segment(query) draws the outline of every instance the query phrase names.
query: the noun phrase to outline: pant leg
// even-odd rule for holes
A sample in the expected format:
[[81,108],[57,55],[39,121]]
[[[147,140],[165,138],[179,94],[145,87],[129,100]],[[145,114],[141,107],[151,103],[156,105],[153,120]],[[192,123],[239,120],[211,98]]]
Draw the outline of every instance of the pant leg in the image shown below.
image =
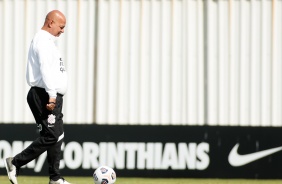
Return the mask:
[[50,147],[47,151],[47,159],[49,167],[48,168],[49,174],[49,178],[55,181],[59,179],[61,177],[59,169],[61,157],[61,147],[63,140],[61,140],[54,145],[55,146]]
[[[56,108],[51,112],[46,109],[46,104],[48,103],[49,97],[45,90],[41,88],[36,88],[32,87],[29,92],[27,98],[28,103],[35,119],[41,130],[40,133],[40,137],[33,141],[30,146],[14,157],[13,164],[18,168],[26,164],[36,158],[44,152],[48,150],[57,150],[55,151],[51,151],[47,152],[48,158],[48,164],[53,163],[51,162],[56,162],[52,168],[54,168],[48,171],[59,178],[59,174],[60,176],[59,169],[59,165],[57,160],[58,154],[59,156],[61,151],[61,147],[62,140],[58,141],[59,138],[62,138],[63,132],[63,122],[62,120],[63,114],[61,113],[63,100],[62,99],[62,95],[59,95],[57,99]],[[48,117],[52,113],[55,117],[55,123],[48,121]],[[50,159],[52,161],[49,163]]]
[[53,111],[52,113],[56,116],[56,121],[54,126],[56,130],[59,130],[57,134],[59,135],[58,141],[56,142],[54,146],[50,147],[47,151],[47,157],[49,168],[49,173],[50,179],[54,180],[55,181],[61,178],[59,168],[61,157],[61,147],[63,140],[63,135],[65,135],[60,133],[62,132],[63,134],[63,115],[61,111],[62,111],[63,100],[62,95],[58,94],[57,96],[56,103],[56,107]]

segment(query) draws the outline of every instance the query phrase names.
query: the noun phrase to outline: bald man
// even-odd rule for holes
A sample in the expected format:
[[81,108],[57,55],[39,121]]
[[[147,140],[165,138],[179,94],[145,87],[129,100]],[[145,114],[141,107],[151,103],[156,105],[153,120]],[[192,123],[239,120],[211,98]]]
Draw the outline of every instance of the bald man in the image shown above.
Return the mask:
[[27,101],[35,120],[40,133],[40,136],[35,140],[25,149],[20,153],[13,157],[6,158],[4,161],[8,176],[12,184],[18,184],[17,177],[20,167],[39,157],[43,153],[47,150],[47,159],[49,167],[49,176],[50,180],[49,184],[70,184],[60,175],[59,168],[61,153],[61,147],[64,136],[63,125],[63,116],[62,111],[63,101],[63,97],[67,89],[67,74],[65,68],[64,61],[61,56],[55,43],[55,39],[63,33],[66,23],[66,18],[60,11],[54,10],[47,14],[43,27],[35,35],[32,41],[29,49],[26,73],[26,79],[29,86],[31,86],[27,96]]

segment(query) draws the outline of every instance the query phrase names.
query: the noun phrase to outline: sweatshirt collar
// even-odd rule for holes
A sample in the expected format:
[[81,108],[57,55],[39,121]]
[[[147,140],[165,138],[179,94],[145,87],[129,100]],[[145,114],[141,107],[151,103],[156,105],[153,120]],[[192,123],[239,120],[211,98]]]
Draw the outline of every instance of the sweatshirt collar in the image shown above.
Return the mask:
[[46,35],[46,38],[47,36],[50,40],[55,41],[56,41],[56,37],[51,34],[50,33],[46,31],[41,29],[40,32],[41,32]]

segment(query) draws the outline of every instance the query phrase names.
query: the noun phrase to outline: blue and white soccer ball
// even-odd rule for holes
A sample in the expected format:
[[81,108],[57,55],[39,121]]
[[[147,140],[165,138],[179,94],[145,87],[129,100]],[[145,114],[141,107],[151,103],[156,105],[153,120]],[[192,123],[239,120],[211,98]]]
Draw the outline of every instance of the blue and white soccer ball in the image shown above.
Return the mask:
[[94,182],[96,184],[114,184],[116,180],[116,175],[115,171],[111,168],[107,166],[101,166],[97,168],[93,174]]

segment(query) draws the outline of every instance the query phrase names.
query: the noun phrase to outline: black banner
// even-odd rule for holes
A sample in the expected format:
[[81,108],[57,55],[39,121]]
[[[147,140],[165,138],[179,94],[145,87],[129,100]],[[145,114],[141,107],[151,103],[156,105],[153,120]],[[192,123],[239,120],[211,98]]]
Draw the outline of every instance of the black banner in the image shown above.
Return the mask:
[[[116,172],[118,176],[127,177],[174,177],[197,178],[250,178],[273,179],[281,179],[282,161],[282,139],[281,128],[271,127],[238,127],[206,126],[141,126],[107,125],[65,125],[65,137],[62,149],[61,171],[63,175],[80,176],[91,176],[96,168],[101,165],[107,165],[113,168]],[[17,154],[39,135],[36,129],[36,125],[26,124],[0,124],[0,159]],[[37,159],[26,165],[22,170],[20,174],[29,175],[46,175],[48,171],[46,160],[46,152]],[[3,162],[0,162],[0,169],[1,173],[6,173]]]

